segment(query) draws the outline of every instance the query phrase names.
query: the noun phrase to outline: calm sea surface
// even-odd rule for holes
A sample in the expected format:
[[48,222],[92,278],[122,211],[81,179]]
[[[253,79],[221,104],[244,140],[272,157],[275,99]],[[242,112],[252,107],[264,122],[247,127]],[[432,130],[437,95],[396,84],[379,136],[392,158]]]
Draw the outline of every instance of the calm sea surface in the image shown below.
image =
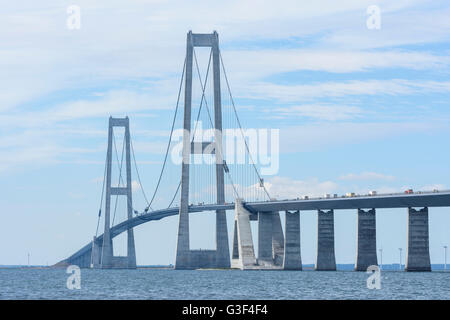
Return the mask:
[[208,270],[186,271],[155,269],[121,270],[101,270],[81,269],[81,290],[67,290],[66,281],[69,276],[64,269],[0,269],[0,299],[450,299],[450,272],[417,273],[395,272],[381,272],[381,290],[367,290],[366,281],[369,275],[365,273],[340,271],[336,272],[325,272],[303,271],[299,272],[267,271]]

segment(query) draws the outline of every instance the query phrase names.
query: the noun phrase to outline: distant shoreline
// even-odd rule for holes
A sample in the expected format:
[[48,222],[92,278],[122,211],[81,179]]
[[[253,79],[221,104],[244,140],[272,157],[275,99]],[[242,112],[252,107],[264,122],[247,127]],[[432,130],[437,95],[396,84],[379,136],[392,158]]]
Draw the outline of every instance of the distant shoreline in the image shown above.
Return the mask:
[[[0,265],[0,269],[53,269],[64,268],[67,266],[53,266],[33,265],[29,266],[25,265]],[[172,265],[141,265],[136,267],[138,269],[172,269],[175,267]],[[382,271],[404,271],[404,264],[400,270],[399,264],[383,264]],[[354,271],[354,264],[337,264],[337,271]],[[445,271],[444,264],[432,264],[431,266],[433,272]],[[302,266],[304,271],[314,271],[314,264],[305,264]],[[447,271],[450,271],[450,265],[447,266]]]

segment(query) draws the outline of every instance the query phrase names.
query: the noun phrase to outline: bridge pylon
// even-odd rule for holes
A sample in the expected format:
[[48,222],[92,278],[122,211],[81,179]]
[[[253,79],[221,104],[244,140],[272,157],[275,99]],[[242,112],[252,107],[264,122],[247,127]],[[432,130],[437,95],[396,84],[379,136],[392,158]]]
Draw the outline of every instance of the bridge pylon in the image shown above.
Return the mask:
[[216,250],[199,252],[190,250],[189,239],[189,169],[191,155],[199,152],[203,153],[205,149],[205,145],[200,146],[190,140],[191,132],[192,88],[193,65],[194,47],[211,47],[212,51],[212,55],[214,103],[214,142],[208,143],[214,150],[216,162],[216,184],[217,204],[225,204],[224,181],[224,172],[222,138],[222,113],[221,98],[220,75],[220,62],[219,41],[217,31],[210,34],[195,34],[190,31],[187,35],[186,68],[185,77],[185,88],[183,148],[182,153],[183,157],[182,166],[181,189],[181,197],[179,215],[179,223],[176,256],[175,269],[194,269],[203,267],[230,268],[230,259],[226,215],[226,210],[216,210]]
[[[110,117],[109,120],[107,157],[106,167],[105,218],[103,242],[99,244],[94,238],[93,252],[100,253],[93,255],[92,263],[94,268],[102,268],[106,269],[115,268],[125,268],[132,269],[136,268],[136,258],[134,236],[133,228],[127,229],[127,256],[121,257],[113,255],[113,246],[111,232],[110,233],[111,225],[110,217],[111,209],[111,196],[126,196],[127,200],[127,218],[131,219],[133,214],[132,195],[131,170],[130,140],[129,117],[121,118],[116,118]],[[114,127],[124,127],[125,131],[125,153],[126,175],[126,185],[123,187],[120,186],[112,187],[112,167],[113,141]]]

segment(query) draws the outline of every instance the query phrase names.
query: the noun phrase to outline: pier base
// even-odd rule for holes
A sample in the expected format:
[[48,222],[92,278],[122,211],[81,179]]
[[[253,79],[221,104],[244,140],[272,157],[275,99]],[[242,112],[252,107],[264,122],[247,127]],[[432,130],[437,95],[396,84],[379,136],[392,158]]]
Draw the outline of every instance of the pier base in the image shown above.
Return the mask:
[[272,242],[273,234],[272,236],[273,221],[271,212],[259,212],[258,215],[258,257],[257,261],[259,266],[273,266],[274,262],[273,257],[272,246]]
[[419,210],[412,208],[408,208],[408,242],[406,262],[405,271],[431,271],[430,255],[429,250],[429,236],[428,213],[428,208],[426,207]]
[[300,241],[300,211],[292,212],[286,211],[285,228],[284,253],[283,270],[302,270],[301,252]]
[[336,269],[335,255],[334,238],[334,210],[318,210],[318,230],[317,253],[317,257],[316,261],[315,270],[320,271],[335,271]]
[[377,259],[376,244],[376,210],[374,209],[366,210],[358,209],[358,218],[357,241],[357,251],[355,269],[357,271],[366,271],[369,266],[374,265],[378,265]]
[[279,212],[272,212],[272,244],[273,258],[273,262],[275,266],[282,266],[284,258],[284,237]]

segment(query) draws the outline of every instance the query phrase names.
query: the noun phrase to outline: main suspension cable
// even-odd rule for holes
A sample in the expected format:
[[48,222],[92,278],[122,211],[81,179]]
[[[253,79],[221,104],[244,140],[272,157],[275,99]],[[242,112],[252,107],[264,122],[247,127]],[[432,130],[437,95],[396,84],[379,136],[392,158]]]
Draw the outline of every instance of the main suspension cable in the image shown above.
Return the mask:
[[148,207],[153,211],[148,200],[142,184],[138,168],[134,150],[133,145],[133,143],[131,137],[130,138],[130,144],[135,167],[139,184],[144,198],[146,202]]
[[101,211],[103,203],[103,200],[105,188],[106,178],[107,168],[107,164],[108,154],[106,157],[105,163],[103,180],[102,187],[101,199],[100,202],[98,214],[97,224],[95,236],[96,238],[98,234],[98,230],[101,216]]
[[151,200],[146,209],[150,208],[155,198],[157,192],[159,188],[164,170],[167,162],[167,159],[171,143],[173,133],[177,114],[179,106],[179,102],[182,88],[183,80],[185,76],[186,62],[186,57],[185,59],[182,74],[181,80],[180,82],[177,100],[176,107],[172,122],[171,130],[168,143],[167,146],[164,160],[163,164],[158,180],[155,190],[152,196]]

